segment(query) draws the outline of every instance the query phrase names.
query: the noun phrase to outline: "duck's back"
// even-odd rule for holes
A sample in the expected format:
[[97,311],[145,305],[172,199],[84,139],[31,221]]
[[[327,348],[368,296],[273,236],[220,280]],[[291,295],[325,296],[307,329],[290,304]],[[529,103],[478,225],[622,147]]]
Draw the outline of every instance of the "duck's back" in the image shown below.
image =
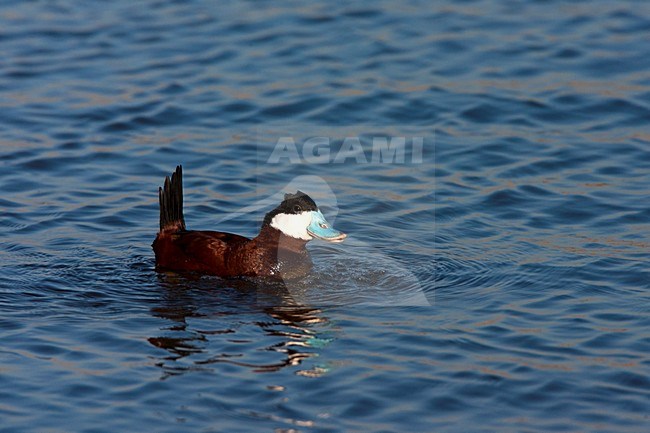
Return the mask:
[[153,243],[153,247],[156,258],[156,266],[158,270],[197,272],[214,275],[225,276],[232,276],[241,275],[242,271],[238,262],[231,259],[240,255],[250,242],[248,238],[234,234],[211,231],[192,231],[182,230],[175,232],[160,232]]
[[233,269],[229,259],[236,252],[246,248],[251,243],[248,238],[234,234],[211,231],[196,231],[186,230],[183,212],[182,167],[178,165],[171,177],[166,177],[163,188],[159,188],[160,218],[160,229],[152,245],[156,260],[156,269],[160,271],[198,272],[207,274],[223,276],[233,276],[238,274],[240,265],[236,265]]

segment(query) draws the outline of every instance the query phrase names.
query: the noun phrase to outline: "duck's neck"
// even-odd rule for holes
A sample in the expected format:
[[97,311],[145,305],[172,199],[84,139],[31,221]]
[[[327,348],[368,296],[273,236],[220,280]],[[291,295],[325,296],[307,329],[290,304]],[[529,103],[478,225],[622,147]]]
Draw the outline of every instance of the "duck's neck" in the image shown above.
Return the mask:
[[259,234],[254,240],[262,244],[269,245],[277,248],[300,253],[306,252],[306,245],[308,241],[301,239],[291,237],[286,235],[279,230],[274,228],[267,224],[263,224]]

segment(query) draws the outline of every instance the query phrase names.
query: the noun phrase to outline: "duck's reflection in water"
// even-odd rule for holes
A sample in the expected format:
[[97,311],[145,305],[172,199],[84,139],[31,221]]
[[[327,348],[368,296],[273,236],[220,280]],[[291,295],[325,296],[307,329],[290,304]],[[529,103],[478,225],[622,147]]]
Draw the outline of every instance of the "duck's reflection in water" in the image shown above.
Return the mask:
[[[223,363],[251,369],[255,372],[273,372],[286,367],[297,366],[307,359],[316,356],[320,347],[328,342],[329,322],[321,313],[320,309],[296,305],[282,283],[267,281],[232,280],[226,281],[216,278],[191,278],[170,274],[160,274],[159,278],[162,294],[161,304],[152,308],[152,315],[169,320],[170,324],[160,329],[162,334],[147,339],[153,346],[166,350],[168,354],[161,357],[157,363],[165,373],[163,378],[192,371],[217,368],[215,364]],[[316,365],[306,370],[298,370],[297,374],[312,376],[322,375],[326,370]]]

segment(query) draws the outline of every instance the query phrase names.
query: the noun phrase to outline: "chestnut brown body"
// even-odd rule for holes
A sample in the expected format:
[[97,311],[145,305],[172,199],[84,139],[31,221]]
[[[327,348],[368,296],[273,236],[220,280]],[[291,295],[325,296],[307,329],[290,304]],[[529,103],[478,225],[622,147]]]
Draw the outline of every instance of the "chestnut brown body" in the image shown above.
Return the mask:
[[160,271],[185,271],[225,277],[250,276],[295,277],[308,273],[312,264],[309,254],[305,247],[306,241],[290,238],[274,228],[265,226],[257,237],[250,239],[234,234],[211,231],[194,231],[182,230],[173,232],[167,231],[160,232],[153,243],[153,247],[156,257],[156,269]]
[[311,270],[312,263],[306,247],[307,241],[291,237],[274,228],[265,220],[258,235],[252,239],[234,234],[214,231],[200,231],[186,230],[182,209],[182,170],[179,165],[171,178],[166,178],[164,188],[159,188],[160,210],[160,230],[152,245],[155,254],[157,271],[193,272],[224,277],[255,276],[286,278],[293,278],[303,276]]

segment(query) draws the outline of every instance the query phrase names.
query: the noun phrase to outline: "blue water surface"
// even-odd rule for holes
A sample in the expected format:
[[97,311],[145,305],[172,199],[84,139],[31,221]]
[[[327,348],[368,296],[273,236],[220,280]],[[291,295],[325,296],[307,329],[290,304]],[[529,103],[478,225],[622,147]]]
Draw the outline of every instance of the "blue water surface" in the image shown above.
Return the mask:
[[[0,3],[0,432],[541,432],[644,432],[650,425],[650,5],[643,1],[525,1],[275,2],[139,1],[86,2],[60,0]],[[308,278],[283,284],[156,273],[150,245],[158,228],[158,185],[181,163],[185,174],[185,217],[189,228],[222,230],[254,237],[263,216],[285,192],[304,191],[314,195],[328,219],[350,236],[341,244],[310,243],[315,269]],[[298,157],[272,158],[278,144],[294,140]],[[302,145],[319,136],[324,160],[314,161]],[[372,155],[384,142],[405,152],[396,154]]]

